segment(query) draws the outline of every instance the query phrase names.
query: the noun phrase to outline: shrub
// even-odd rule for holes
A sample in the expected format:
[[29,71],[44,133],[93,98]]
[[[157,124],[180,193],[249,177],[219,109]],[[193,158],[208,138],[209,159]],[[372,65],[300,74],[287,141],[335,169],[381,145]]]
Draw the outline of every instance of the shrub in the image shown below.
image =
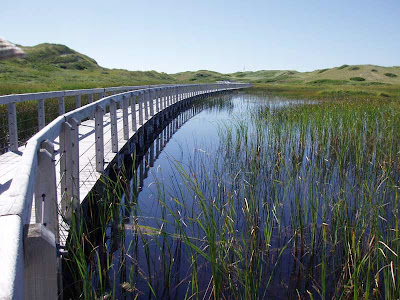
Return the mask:
[[340,80],[326,79],[320,79],[318,80],[314,80],[307,83],[310,84],[325,84],[338,85],[345,84],[349,81],[344,80]]
[[349,66],[350,65],[345,64],[337,68],[340,70],[345,68]]
[[322,69],[318,71],[318,73],[322,73],[330,69]]
[[359,70],[360,68],[356,66],[352,67],[348,70]]
[[359,77],[353,77],[351,78],[350,79],[350,80],[355,81],[365,81],[365,78]]
[[379,72],[375,69],[371,69],[372,72]]
[[385,93],[381,92],[377,94],[379,95],[377,96],[385,97],[389,97],[391,96]]
[[385,73],[384,75],[388,77],[394,78],[398,76],[397,75],[392,73]]

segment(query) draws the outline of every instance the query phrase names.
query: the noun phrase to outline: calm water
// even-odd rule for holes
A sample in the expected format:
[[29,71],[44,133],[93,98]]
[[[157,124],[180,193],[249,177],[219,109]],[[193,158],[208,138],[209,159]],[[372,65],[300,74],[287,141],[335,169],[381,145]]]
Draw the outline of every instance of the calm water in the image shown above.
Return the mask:
[[[124,213],[127,217],[124,221],[124,236],[117,232],[117,224],[111,225],[108,232],[110,255],[101,260],[113,260],[114,266],[108,273],[109,279],[109,289],[115,289],[116,298],[133,299],[138,289],[139,298],[170,299],[184,299],[192,280],[190,253],[182,241],[174,235],[178,234],[177,227],[173,225],[175,212],[179,217],[188,235],[201,238],[198,228],[190,228],[184,220],[194,218],[201,213],[192,190],[185,185],[185,180],[178,171],[180,167],[189,174],[196,173],[202,177],[200,181],[205,184],[205,176],[212,178],[215,173],[231,168],[218,158],[221,153],[220,135],[233,123],[251,127],[250,115],[261,106],[266,106],[272,111],[281,109],[291,105],[300,105],[307,102],[300,100],[285,100],[255,96],[241,93],[211,99],[182,113],[163,130],[142,154],[137,163],[137,172],[131,180],[131,189],[130,200],[138,203],[130,209],[124,209]],[[200,297],[210,297],[210,269],[203,257],[197,256]],[[217,187],[205,188],[211,198]],[[290,270],[282,271],[280,276],[287,276]],[[243,230],[242,224],[236,224],[237,230]],[[167,208],[174,210],[173,215]],[[273,297],[274,292],[268,294]],[[135,194],[135,189],[140,192]]]
[[[215,293],[227,299],[302,299],[332,297],[353,298],[353,269],[357,269],[360,282],[367,282],[371,274],[375,275],[375,290],[385,297],[385,290],[379,282],[391,285],[398,269],[392,262],[399,259],[390,248],[400,249],[397,227],[399,196],[397,183],[400,179],[398,154],[397,117],[396,112],[388,107],[334,103],[316,104],[308,101],[285,100],[238,93],[196,102],[155,133],[142,149],[138,148],[131,171],[117,175],[121,184],[108,188],[93,204],[87,233],[83,233],[86,259],[80,265],[87,265],[83,276],[90,284],[88,293],[121,299],[208,299]],[[69,286],[76,286],[77,296],[83,289],[73,281]],[[82,246],[82,238],[78,235],[77,248]],[[382,256],[382,244],[387,254]],[[390,273],[386,266],[394,266]]]

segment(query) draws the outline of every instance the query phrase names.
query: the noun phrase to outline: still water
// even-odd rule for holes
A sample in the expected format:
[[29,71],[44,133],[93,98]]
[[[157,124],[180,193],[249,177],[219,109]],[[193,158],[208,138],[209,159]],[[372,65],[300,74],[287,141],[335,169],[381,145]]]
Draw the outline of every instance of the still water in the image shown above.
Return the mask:
[[[138,294],[139,298],[170,299],[183,299],[194,294],[199,298],[210,297],[212,290],[210,286],[211,274],[210,266],[205,257],[193,252],[179,236],[181,229],[185,230],[186,235],[200,242],[199,247],[206,248],[205,243],[201,241],[204,237],[201,229],[186,220],[192,220],[202,213],[197,201],[198,197],[183,176],[194,174],[201,177],[198,182],[204,189],[204,196],[212,202],[218,190],[214,185],[219,185],[215,177],[222,181],[230,179],[223,171],[230,168],[228,161],[223,161],[221,154],[221,133],[236,124],[250,128],[249,133],[253,133],[251,117],[260,107],[266,107],[272,111],[295,105],[301,105],[308,102],[301,100],[286,100],[262,97],[240,93],[206,100],[184,111],[176,118],[169,123],[153,142],[146,145],[146,149],[137,153],[136,172],[131,180],[130,202],[135,204],[129,210],[129,217],[124,220],[124,238],[117,241],[111,225],[109,230],[110,248],[116,249],[112,254],[114,267],[109,270],[109,287],[117,298],[134,299]],[[193,278],[193,259],[194,255],[196,260],[197,292],[192,290]],[[240,222],[235,224],[236,231],[245,230]],[[231,183],[225,182],[234,190],[240,191],[240,186],[233,187]],[[174,222],[180,222],[183,227],[179,229]]]
[[[389,118],[384,118],[355,109],[350,117],[346,116],[348,109],[340,110],[340,105],[329,108],[320,118],[321,104],[302,100],[287,100],[238,92],[233,94],[196,101],[192,106],[181,112],[140,149],[132,154],[134,162],[119,178],[118,184],[111,185],[96,203],[99,211],[92,219],[99,221],[93,226],[88,226],[88,236],[97,231],[96,238],[89,238],[84,250],[87,257],[80,265],[88,265],[81,273],[86,283],[85,298],[100,297],[119,299],[303,299],[352,295],[353,265],[356,257],[365,267],[365,258],[376,254],[376,271],[391,263],[387,253],[384,260],[371,250],[373,245],[372,231],[380,233],[382,239],[398,241],[393,230],[394,206],[398,204],[398,190],[392,182],[399,182],[398,159],[389,157],[371,141],[375,138],[385,141],[387,129],[381,130]],[[362,279],[368,281],[372,263],[365,274],[356,273]],[[395,145],[397,137],[387,138],[387,145]],[[79,277],[74,281],[79,294],[81,289]],[[360,239],[356,247],[356,235]]]

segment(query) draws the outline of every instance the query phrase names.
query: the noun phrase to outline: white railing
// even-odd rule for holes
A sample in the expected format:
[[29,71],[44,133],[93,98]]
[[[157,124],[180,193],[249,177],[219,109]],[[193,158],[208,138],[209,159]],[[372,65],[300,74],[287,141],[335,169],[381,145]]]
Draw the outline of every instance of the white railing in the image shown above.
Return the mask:
[[[205,95],[222,91],[233,90],[249,87],[249,84],[202,84],[200,85],[181,85],[159,86],[128,91],[106,97],[78,108],[70,112],[61,115],[45,126],[36,134],[28,140],[9,190],[0,200],[0,255],[6,256],[0,264],[2,272],[0,276],[0,299],[22,299],[24,286],[26,254],[24,250],[24,227],[31,222],[32,205],[35,201],[35,211],[34,219],[36,224],[45,224],[53,244],[57,243],[58,227],[57,204],[61,203],[61,213],[68,222],[72,212],[80,203],[79,192],[79,126],[82,120],[95,118],[95,153],[96,171],[100,173],[104,172],[104,116],[107,109],[110,113],[112,152],[118,153],[117,103],[122,108],[123,130],[124,141],[130,139],[128,123],[128,110],[131,106],[131,131],[136,132],[138,128],[155,115],[169,107],[186,99],[199,95]],[[58,140],[59,146],[58,152],[60,165],[59,169],[60,173],[61,197],[57,193],[54,141]],[[81,91],[77,94],[71,91],[40,93],[42,100],[48,97],[62,97],[66,95],[82,95],[85,91]],[[27,99],[39,99],[31,94],[29,96],[19,95],[14,95],[13,102],[8,98],[10,104]],[[105,93],[107,89],[91,90],[87,94]],[[40,110],[42,104],[38,101]]]
[[[147,85],[142,86],[126,86],[103,88],[72,90],[57,91],[22,94],[16,94],[0,96],[0,105],[7,105],[8,123],[8,150],[13,151],[18,151],[19,143],[18,125],[17,108],[18,103],[29,101],[37,101],[37,110],[38,132],[46,126],[45,118],[45,112],[46,100],[53,99],[58,99],[58,114],[62,116],[65,112],[65,97],[75,97],[75,108],[81,107],[82,100],[82,96],[87,95],[88,102],[92,103],[96,97],[103,98],[108,94],[118,93],[122,92],[142,89],[151,87]],[[169,85],[157,85],[160,86],[171,86]]]

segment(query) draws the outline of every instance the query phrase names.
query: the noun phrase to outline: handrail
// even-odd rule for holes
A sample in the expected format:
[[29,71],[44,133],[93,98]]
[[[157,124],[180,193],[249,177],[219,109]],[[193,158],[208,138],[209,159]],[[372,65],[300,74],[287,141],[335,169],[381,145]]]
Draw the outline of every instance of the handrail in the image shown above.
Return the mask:
[[[65,104],[64,97],[75,96],[76,100],[75,108],[79,108],[81,105],[81,96],[88,95],[89,99],[89,103],[93,102],[93,96],[97,94],[101,94],[100,98],[104,98],[107,93],[113,93],[149,88],[151,85],[142,85],[140,86],[125,86],[102,88],[71,90],[55,91],[31,93],[4,95],[0,96],[0,105],[7,105],[8,117],[8,126],[9,150],[14,151],[18,151],[18,136],[17,115],[16,104],[19,103],[36,100],[38,103],[38,126],[40,131],[45,125],[45,105],[44,100],[49,99],[58,99],[59,104],[58,109],[59,116],[65,113]],[[158,87],[165,86],[172,86],[168,84],[163,84],[159,85],[155,85]]]
[[[101,173],[104,171],[104,157],[103,118],[106,107],[110,109],[112,143],[117,143],[116,150],[113,146],[113,152],[118,152],[118,140],[113,132],[117,132],[115,104],[120,103],[122,108],[124,121],[127,120],[128,104],[132,106],[132,129],[137,133],[136,122],[136,104],[139,103],[139,124],[142,125],[158,113],[179,102],[194,96],[228,90],[232,90],[249,87],[249,84],[226,84],[217,84],[172,85],[143,88],[108,96],[59,116],[28,140],[21,159],[18,165],[18,171],[12,182],[8,193],[4,196],[0,208],[0,221],[3,217],[12,216],[15,220],[14,231],[16,235],[10,254],[14,259],[14,265],[8,270],[4,270],[10,278],[13,285],[24,283],[24,254],[22,249],[23,241],[23,226],[30,223],[33,199],[40,189],[36,184],[44,179],[36,175],[48,168],[53,169],[54,186],[46,186],[47,191],[52,189],[56,203],[61,202],[61,206],[69,200],[74,204],[77,200],[79,205],[79,183],[77,189],[66,181],[75,179],[79,182],[79,169],[79,143],[78,139],[79,125],[82,120],[95,117],[95,124],[96,170]],[[66,195],[57,200],[57,196],[55,184],[54,146],[51,144],[59,137],[60,151],[63,155],[64,163],[69,165],[68,170],[66,166],[67,179],[61,179],[61,186]],[[5,293],[12,298],[21,298],[16,289],[22,288],[17,286],[7,287]],[[43,163],[43,157],[51,157],[46,166]],[[129,128],[127,137],[124,128],[124,136],[125,140],[129,139]],[[54,216],[45,216],[52,218],[51,222],[59,222],[54,220]],[[36,212],[36,224],[39,217]],[[70,91],[62,91],[64,95]],[[86,91],[80,90],[80,95]],[[0,233],[5,230],[0,227]],[[26,99],[33,96],[25,96]],[[35,203],[39,200],[35,197]],[[68,163],[67,159],[73,160]],[[64,214],[68,213],[66,208]],[[49,213],[45,211],[41,214]]]

